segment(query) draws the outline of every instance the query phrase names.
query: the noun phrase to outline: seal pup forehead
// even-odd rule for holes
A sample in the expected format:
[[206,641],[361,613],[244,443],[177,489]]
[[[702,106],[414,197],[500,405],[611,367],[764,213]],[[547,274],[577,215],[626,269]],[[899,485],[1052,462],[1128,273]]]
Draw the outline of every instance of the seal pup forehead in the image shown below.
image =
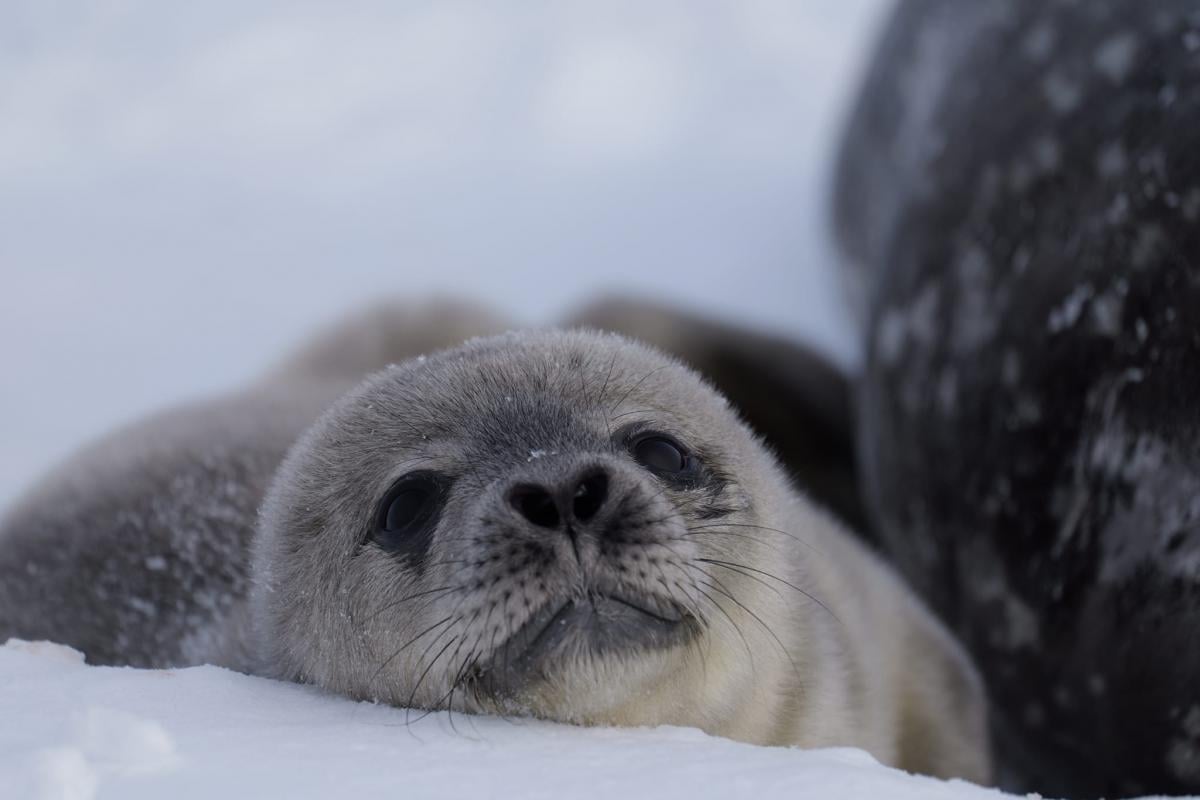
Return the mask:
[[565,434],[575,421],[591,413],[604,413],[611,423],[619,412],[633,418],[641,411],[679,414],[681,423],[701,413],[727,413],[727,403],[698,376],[673,358],[617,335],[582,331],[525,331],[472,340],[457,348],[409,361],[373,376],[345,401],[355,407],[354,415],[402,415],[410,422],[418,420],[429,424],[426,436],[481,428],[499,421],[510,422],[509,432],[535,433],[540,426],[544,435],[551,438]]
[[[711,582],[700,565],[706,551],[689,527],[751,510],[751,492],[731,478],[733,464],[762,453],[722,398],[679,362],[617,336],[580,331],[537,331],[483,339],[379,372],[331,409],[299,442],[281,469],[266,503],[257,556],[261,575],[270,575],[261,610],[291,674],[354,694],[433,708],[463,702],[467,708],[508,707],[569,719],[622,702],[639,684],[658,679],[706,627]],[[566,686],[581,682],[606,689],[586,702]],[[609,679],[614,669],[622,674],[619,691]],[[307,644],[314,639],[327,645],[324,652]]]

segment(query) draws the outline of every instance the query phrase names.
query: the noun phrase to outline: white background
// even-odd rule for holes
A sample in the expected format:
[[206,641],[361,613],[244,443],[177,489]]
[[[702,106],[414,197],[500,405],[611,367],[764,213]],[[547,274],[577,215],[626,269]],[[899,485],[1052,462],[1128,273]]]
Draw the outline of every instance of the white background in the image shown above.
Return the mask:
[[834,142],[887,0],[781,0],[470,3],[454,0],[348,3],[247,0],[165,3],[154,0],[3,0],[0,11],[0,506],[88,438],[164,405],[235,387],[320,324],[364,302],[395,294],[462,293],[506,307],[522,321],[547,321],[598,290],[627,289],[804,338],[846,363],[854,352],[826,237],[826,187]]

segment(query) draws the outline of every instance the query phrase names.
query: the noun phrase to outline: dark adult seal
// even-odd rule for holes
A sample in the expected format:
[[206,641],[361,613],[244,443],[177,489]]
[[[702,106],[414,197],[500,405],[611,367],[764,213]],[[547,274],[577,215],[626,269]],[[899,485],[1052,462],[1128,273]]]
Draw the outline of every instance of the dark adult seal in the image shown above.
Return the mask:
[[836,192],[836,227],[866,335],[858,430],[864,500],[889,553],[975,653],[991,691],[1002,766],[1011,785],[1054,795],[1086,796],[1200,791],[1200,409],[1200,149],[1200,9],[1192,2],[910,0],[901,3],[884,34],[844,141]]

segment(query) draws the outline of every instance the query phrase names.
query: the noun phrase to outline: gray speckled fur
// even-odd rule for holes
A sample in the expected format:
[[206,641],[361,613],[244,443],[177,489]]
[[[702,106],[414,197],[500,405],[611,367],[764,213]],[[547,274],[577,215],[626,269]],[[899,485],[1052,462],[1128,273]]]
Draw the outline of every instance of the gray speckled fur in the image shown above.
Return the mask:
[[40,481],[0,521],[0,642],[9,637],[52,640],[78,647],[92,663],[159,667],[208,662],[243,669],[251,667],[245,601],[249,586],[249,549],[258,510],[272,474],[293,442],[328,406],[369,372],[390,362],[505,328],[507,324],[474,307],[441,301],[430,306],[391,304],[367,311],[325,333],[260,382],[230,395],[165,412],[106,435]]
[[[26,498],[0,529],[0,634],[53,639],[80,647],[93,662],[162,666],[208,662],[319,685],[346,695],[426,708],[514,712],[585,724],[684,725],[754,743],[861,746],[886,763],[933,774],[986,780],[988,760],[981,686],[956,644],[893,575],[832,518],[796,492],[775,460],[722,396],[681,363],[620,336],[582,331],[529,331],[479,339],[384,368],[348,392],[356,376],[385,362],[453,343],[500,323],[434,309],[416,316],[393,311],[360,319],[321,340],[247,392],[135,426],[79,457]],[[673,646],[642,642],[603,651],[581,633],[566,631],[554,661],[528,682],[500,691],[479,676],[504,641],[547,605],[606,590],[687,611],[695,635]],[[454,478],[425,560],[414,564],[383,549],[371,538],[381,501],[399,477],[418,468]],[[548,483],[598,467],[608,471],[610,503],[595,530],[573,539],[526,523],[503,498],[515,483]],[[674,435],[700,457],[710,476],[700,486],[673,488],[637,465],[620,441],[622,428],[638,424]]]

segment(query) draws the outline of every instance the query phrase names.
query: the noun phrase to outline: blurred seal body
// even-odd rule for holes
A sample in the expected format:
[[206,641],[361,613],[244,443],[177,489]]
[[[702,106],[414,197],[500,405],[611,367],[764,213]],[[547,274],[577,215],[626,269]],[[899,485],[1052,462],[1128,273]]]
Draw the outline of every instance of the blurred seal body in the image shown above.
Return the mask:
[[959,648],[896,578],[829,516],[795,492],[774,459],[718,393],[675,359],[609,333],[535,331],[482,338],[378,371],[347,394],[340,373],[362,363],[364,326],[325,339],[253,392],[131,429],[43,484],[6,522],[0,536],[0,635],[50,638],[82,648],[94,662],[161,666],[208,662],[322,686],[352,696],[419,708],[528,714],[582,724],[687,725],[752,743],[863,747],[885,762],[921,772],[986,780],[988,760],[981,686]]
[[1118,2],[908,0],[900,4],[884,36],[844,143],[837,194],[837,228],[867,332],[858,428],[863,495],[880,537],[905,573],[969,645],[993,695],[1002,766],[1016,787],[1057,796],[1200,792],[1200,415],[1193,400],[1200,385],[1200,161],[1193,134],[1200,126],[1200,21],[1194,1]]

